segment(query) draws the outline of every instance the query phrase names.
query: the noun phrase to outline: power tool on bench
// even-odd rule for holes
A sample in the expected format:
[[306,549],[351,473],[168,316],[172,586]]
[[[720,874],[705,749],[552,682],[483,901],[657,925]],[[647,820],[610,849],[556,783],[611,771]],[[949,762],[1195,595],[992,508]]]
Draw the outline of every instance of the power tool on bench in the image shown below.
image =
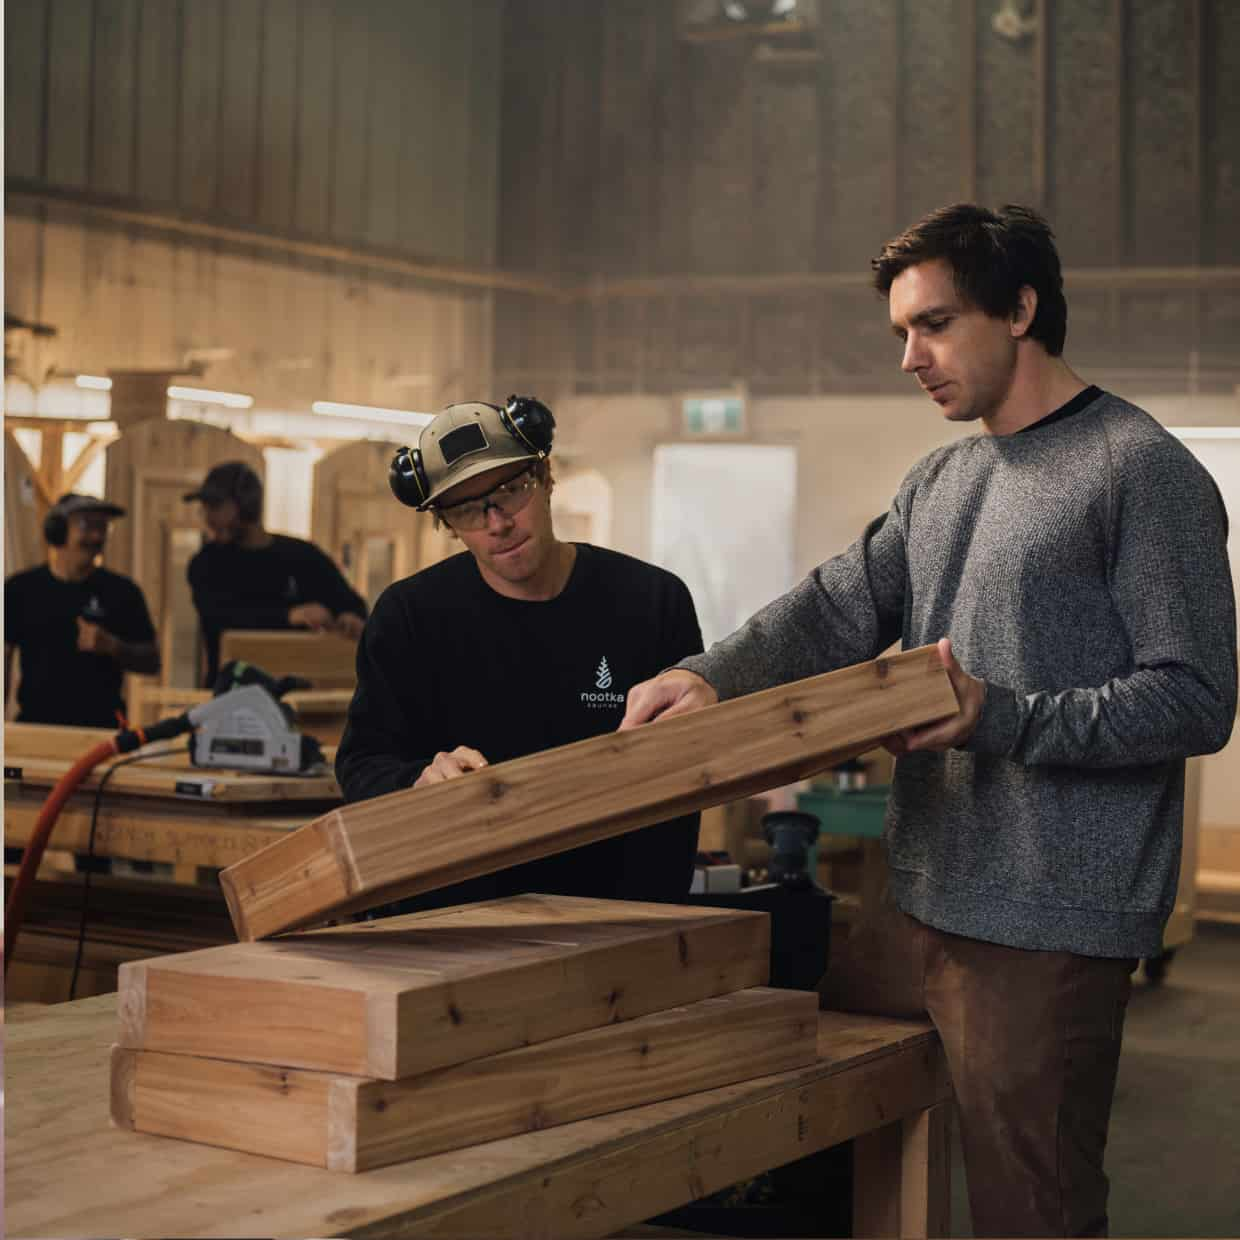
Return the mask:
[[187,710],[184,715],[193,731],[190,744],[191,760],[198,766],[257,772],[295,773],[308,771],[324,761],[318,740],[298,731],[294,710],[281,700],[287,691],[310,688],[310,681],[292,675],[276,679],[245,661],[235,660],[224,665],[215,681],[212,698]]

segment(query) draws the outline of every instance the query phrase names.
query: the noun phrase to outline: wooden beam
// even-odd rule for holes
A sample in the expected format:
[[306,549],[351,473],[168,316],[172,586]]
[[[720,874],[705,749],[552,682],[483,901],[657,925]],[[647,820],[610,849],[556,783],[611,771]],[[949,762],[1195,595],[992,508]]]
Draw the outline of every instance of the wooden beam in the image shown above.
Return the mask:
[[816,1058],[817,1002],[813,993],[756,988],[703,1000],[392,1082],[186,1055],[113,1048],[113,1120],[119,1127],[229,1147],[353,1173],[807,1066]]
[[769,975],[769,924],[765,913],[554,896],[525,896],[383,919],[261,943],[235,944],[133,964],[120,972],[120,1044],[130,1047],[395,1080],[766,983]]
[[10,210],[55,207],[71,207],[94,219],[126,226],[136,226],[195,240],[240,245],[248,249],[326,261],[430,282],[477,289],[503,289],[560,299],[566,296],[567,285],[553,279],[499,269],[449,265],[366,247],[320,241],[213,223],[192,215],[152,211],[127,200],[111,199],[99,194],[65,190],[51,190],[35,183],[11,180],[6,186],[6,201]]
[[808,776],[867,749],[892,732],[956,713],[956,699],[933,646],[922,648],[757,693],[630,731],[608,734],[497,765],[430,787],[407,790],[341,808],[222,872],[221,883],[240,939],[255,939],[560,852]]

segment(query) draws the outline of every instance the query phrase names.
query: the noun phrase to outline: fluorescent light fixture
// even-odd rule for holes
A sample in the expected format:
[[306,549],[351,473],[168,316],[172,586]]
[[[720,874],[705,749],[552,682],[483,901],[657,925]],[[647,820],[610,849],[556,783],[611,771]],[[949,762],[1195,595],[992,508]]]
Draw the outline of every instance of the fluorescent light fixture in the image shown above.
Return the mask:
[[1181,440],[1214,439],[1233,439],[1240,438],[1240,426],[1207,426],[1203,427],[1168,427],[1169,432]]
[[326,401],[314,401],[311,407],[314,414],[353,418],[364,420],[398,423],[404,425],[424,426],[432,420],[434,415],[427,413],[405,410]]
[[214,404],[236,409],[249,409],[253,404],[253,397],[245,394],[178,386],[167,387],[167,395],[173,399],[204,404]]
[[84,374],[78,374],[75,379],[75,385],[79,388],[91,390],[108,391],[112,388],[112,381],[109,377]]

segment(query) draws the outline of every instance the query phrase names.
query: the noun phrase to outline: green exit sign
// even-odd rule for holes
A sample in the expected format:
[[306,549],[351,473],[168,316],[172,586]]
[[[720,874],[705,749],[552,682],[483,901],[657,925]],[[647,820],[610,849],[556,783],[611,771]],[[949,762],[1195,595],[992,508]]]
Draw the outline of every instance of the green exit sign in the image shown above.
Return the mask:
[[741,396],[726,395],[721,396],[685,397],[682,404],[683,426],[685,433],[690,435],[739,434],[744,432],[744,400]]

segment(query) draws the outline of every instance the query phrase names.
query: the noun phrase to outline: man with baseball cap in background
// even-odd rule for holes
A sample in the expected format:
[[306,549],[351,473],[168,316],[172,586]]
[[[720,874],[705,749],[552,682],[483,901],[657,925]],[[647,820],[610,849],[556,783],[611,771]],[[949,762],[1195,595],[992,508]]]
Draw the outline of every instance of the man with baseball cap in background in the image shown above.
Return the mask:
[[161,664],[155,632],[141,588],[132,580],[100,566],[111,520],[126,514],[121,506],[87,495],[68,493],[47,511],[42,531],[48,547],[48,564],[13,574],[5,582],[5,698],[8,702],[13,649],[20,655],[19,720],[23,722],[117,728],[124,715],[123,672],[158,673]]
[[188,564],[188,578],[202,627],[207,657],[206,684],[211,687],[218,673],[220,634],[227,629],[272,629],[301,628],[334,632],[353,642],[361,635],[367,606],[326,554],[309,541],[266,531],[262,524],[263,484],[255,470],[239,460],[213,466],[198,489],[184,496],[185,502],[200,502],[207,541]]
[[[336,761],[337,776],[349,801],[449,780],[486,766],[615,730],[630,686],[703,647],[695,610],[686,585],[669,572],[614,551],[557,539],[551,512],[553,415],[533,398],[511,397],[504,407],[478,402],[450,405],[423,428],[415,447],[399,450],[389,479],[398,500],[443,522],[465,550],[390,586],[378,599],[359,646],[357,687]],[[697,841],[697,814],[466,882],[398,905],[400,911],[493,898],[528,891],[648,900],[676,900],[688,893]]]

